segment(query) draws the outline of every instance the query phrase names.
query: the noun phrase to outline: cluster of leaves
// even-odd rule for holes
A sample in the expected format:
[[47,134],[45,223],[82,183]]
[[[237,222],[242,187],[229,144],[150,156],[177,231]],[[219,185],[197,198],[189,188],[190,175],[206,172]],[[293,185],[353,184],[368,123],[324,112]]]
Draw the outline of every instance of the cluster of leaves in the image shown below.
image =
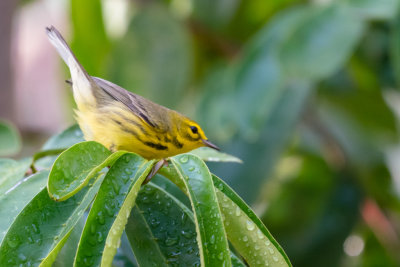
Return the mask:
[[[233,157],[226,154],[204,150],[176,156],[170,159],[169,166],[163,168],[160,175],[144,187],[142,184],[154,165],[154,160],[148,161],[133,153],[122,151],[112,153],[100,144],[93,141],[82,142],[82,133],[76,125],[47,141],[39,156],[18,161],[7,159],[1,160],[2,182],[0,188],[0,213],[3,218],[0,225],[0,261],[3,266],[62,266],[111,266],[125,230],[127,242],[123,244],[114,265],[126,266],[135,262],[141,266],[215,266],[247,266],[229,248],[228,238],[238,254],[251,266],[292,266],[284,252],[252,210],[220,179],[210,173],[206,165],[196,154],[220,161],[239,161]],[[41,171],[24,178],[31,164]],[[59,152],[62,146],[70,147],[54,159],[51,155]],[[132,251],[135,257],[133,261],[129,260]]]

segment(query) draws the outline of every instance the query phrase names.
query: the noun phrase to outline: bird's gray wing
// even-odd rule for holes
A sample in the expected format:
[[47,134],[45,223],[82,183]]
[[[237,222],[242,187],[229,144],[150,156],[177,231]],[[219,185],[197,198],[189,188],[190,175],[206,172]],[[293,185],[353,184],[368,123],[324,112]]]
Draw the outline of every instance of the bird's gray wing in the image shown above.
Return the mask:
[[156,104],[144,99],[144,98],[128,91],[125,89],[113,83],[103,79],[96,77],[92,77],[96,84],[114,99],[122,103],[126,106],[135,114],[146,122],[146,123],[155,128],[158,128],[157,124],[147,115],[148,113],[145,106],[145,101],[152,105],[156,105]]

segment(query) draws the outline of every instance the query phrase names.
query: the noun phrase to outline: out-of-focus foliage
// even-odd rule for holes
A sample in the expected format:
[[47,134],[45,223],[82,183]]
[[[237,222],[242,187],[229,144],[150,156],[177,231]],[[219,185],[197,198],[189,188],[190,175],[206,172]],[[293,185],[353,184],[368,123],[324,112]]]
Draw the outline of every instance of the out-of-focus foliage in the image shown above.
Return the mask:
[[20,137],[14,126],[7,122],[0,120],[0,157],[3,156],[9,156],[15,154],[20,150],[21,146],[21,142]]
[[[118,81],[120,85],[161,104],[166,105],[172,108],[177,104],[176,99],[180,98],[188,88],[188,82],[191,76],[192,68],[192,59],[193,55],[189,37],[190,37],[184,26],[171,13],[167,7],[157,4],[150,4],[143,7],[137,15],[133,17],[129,24],[128,30],[126,34],[116,45],[111,53],[108,68],[111,80]],[[127,56],[126,51],[131,51]]]
[[[71,0],[71,19],[73,27],[73,48],[81,62],[90,73],[110,80],[134,92],[191,116],[205,128],[208,138],[221,146],[222,150],[243,160],[243,164],[209,164],[211,171],[222,177],[246,202],[251,203],[271,232],[288,254],[294,266],[400,266],[400,210],[399,191],[394,190],[399,174],[389,172],[386,150],[398,142],[398,120],[393,110],[399,106],[400,66],[400,4],[398,0],[347,0],[325,1],[286,0],[276,1],[254,0],[173,0],[129,1],[129,20],[127,30],[122,36],[114,39],[105,30],[102,15],[102,0],[85,1]],[[375,203],[375,210],[368,207],[370,202]]]

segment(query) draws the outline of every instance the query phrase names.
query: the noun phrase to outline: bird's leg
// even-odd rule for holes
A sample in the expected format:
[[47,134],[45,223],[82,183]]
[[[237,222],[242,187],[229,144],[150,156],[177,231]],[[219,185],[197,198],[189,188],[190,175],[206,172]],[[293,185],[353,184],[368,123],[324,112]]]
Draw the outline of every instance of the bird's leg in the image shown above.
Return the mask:
[[148,174],[146,178],[142,184],[143,185],[147,184],[157,173],[163,166],[168,166],[168,161],[165,159],[161,159],[163,160],[158,161],[153,167],[149,174]]

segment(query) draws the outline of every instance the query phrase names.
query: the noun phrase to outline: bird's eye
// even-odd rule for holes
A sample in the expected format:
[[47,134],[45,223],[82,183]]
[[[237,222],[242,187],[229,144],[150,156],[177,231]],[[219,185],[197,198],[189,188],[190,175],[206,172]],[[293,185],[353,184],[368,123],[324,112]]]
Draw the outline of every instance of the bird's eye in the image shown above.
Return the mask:
[[193,134],[197,134],[198,132],[198,128],[194,126],[192,126],[190,127]]

